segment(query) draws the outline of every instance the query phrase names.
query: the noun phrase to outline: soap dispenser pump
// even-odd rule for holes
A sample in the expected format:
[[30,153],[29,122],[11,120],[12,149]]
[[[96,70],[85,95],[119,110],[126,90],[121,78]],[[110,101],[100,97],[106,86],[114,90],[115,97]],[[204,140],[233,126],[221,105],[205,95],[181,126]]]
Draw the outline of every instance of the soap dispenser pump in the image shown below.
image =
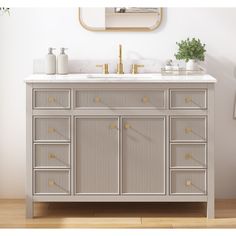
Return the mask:
[[58,70],[58,74],[68,74],[68,56],[69,55],[65,54],[65,50],[67,50],[67,48],[61,48],[60,55],[59,54],[57,62],[58,64],[57,66]]
[[45,58],[45,73],[48,74],[56,74],[56,57],[53,53],[53,50],[55,50],[55,48],[48,48],[48,53]]

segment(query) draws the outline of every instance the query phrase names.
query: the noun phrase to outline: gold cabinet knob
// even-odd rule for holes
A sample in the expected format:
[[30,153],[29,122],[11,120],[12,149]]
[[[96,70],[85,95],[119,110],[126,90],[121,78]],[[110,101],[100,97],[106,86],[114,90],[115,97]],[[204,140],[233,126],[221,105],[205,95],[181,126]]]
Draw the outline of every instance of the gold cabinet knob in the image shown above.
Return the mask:
[[185,160],[191,160],[193,156],[192,155],[191,153],[186,153],[185,156]]
[[185,99],[185,103],[191,103],[192,101],[192,96],[186,96]]
[[53,180],[48,180],[48,186],[50,187],[55,185],[55,181]]
[[52,96],[49,96],[48,98],[48,102],[51,103],[52,103],[56,101],[56,98]]
[[143,98],[142,96],[142,102],[145,103],[149,102],[149,97],[148,96],[144,96]]
[[101,102],[101,97],[100,96],[96,96],[94,99],[94,102],[98,103]]
[[192,181],[191,180],[187,180],[185,184],[186,187],[192,186]]
[[56,154],[50,153],[48,155],[48,159],[55,159],[56,158]]
[[48,128],[48,133],[52,133],[56,131],[56,129],[54,128],[50,128],[52,127]]
[[187,134],[192,133],[192,128],[185,128],[185,133]]
[[112,124],[110,124],[109,128],[112,129],[117,129],[117,125],[114,123]]
[[127,123],[124,125],[125,130],[126,129],[127,129],[131,128],[131,125]]

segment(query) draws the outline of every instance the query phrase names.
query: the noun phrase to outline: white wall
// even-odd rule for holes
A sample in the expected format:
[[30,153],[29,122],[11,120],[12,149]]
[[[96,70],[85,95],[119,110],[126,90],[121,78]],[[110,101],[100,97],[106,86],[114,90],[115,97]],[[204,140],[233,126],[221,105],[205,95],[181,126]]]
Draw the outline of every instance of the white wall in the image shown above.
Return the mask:
[[173,56],[176,49],[175,42],[188,37],[199,37],[207,46],[207,56],[206,63],[208,72],[218,79],[216,90],[216,168],[216,192],[217,198],[236,198],[236,192],[236,122],[233,118],[233,110],[236,88],[236,29],[235,25],[236,19],[236,9],[212,9],[208,8],[196,9],[171,8],[164,11],[164,19],[160,28],[154,32],[146,33],[94,33],[85,30],[78,24],[77,9],[56,9],[52,8],[42,9],[11,9],[11,16],[0,16],[0,122],[0,198],[19,198],[24,197],[25,179],[25,86],[23,79],[32,72],[32,62],[34,58],[39,58],[44,56],[49,46],[58,47],[64,46],[69,48],[70,59],[116,59],[117,53],[117,44],[122,43],[124,47],[124,57],[129,58],[134,55],[138,57],[163,61]]

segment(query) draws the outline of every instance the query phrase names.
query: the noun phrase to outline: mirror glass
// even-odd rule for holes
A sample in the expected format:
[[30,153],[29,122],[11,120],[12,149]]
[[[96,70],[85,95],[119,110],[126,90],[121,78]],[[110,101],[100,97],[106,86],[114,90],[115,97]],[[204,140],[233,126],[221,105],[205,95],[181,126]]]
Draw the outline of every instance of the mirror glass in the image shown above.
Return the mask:
[[162,17],[162,8],[150,8],[128,7],[115,7],[113,8],[79,8],[79,19],[82,26],[86,29],[92,31],[151,31],[156,29],[160,25]]

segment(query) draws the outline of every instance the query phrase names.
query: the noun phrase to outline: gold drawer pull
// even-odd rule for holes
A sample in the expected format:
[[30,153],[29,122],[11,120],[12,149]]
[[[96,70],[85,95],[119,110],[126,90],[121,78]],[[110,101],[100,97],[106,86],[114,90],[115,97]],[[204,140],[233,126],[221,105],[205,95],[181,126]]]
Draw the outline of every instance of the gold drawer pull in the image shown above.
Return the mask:
[[127,129],[131,128],[131,125],[127,123],[124,125],[125,130],[126,129]]
[[99,103],[101,102],[101,97],[97,96],[94,98],[94,102]]
[[56,98],[52,96],[49,96],[48,98],[48,102],[51,103],[56,101]]
[[185,97],[185,103],[191,103],[192,101],[192,96],[189,96]]
[[48,186],[51,187],[55,185],[55,181],[53,180],[48,180]]
[[110,124],[109,128],[112,129],[117,129],[117,125],[115,124]]
[[56,154],[50,153],[48,155],[49,160],[50,159],[55,159],[56,158]]
[[191,180],[187,180],[185,184],[186,187],[188,187],[192,186],[192,181]]
[[56,129],[54,128],[48,128],[48,133],[52,133],[56,131]]
[[150,100],[148,96],[144,96],[142,99],[143,104],[144,103],[148,103]]
[[191,153],[186,153],[185,156],[185,160],[191,160],[193,157]]
[[185,133],[187,134],[192,133],[192,128],[185,128]]

